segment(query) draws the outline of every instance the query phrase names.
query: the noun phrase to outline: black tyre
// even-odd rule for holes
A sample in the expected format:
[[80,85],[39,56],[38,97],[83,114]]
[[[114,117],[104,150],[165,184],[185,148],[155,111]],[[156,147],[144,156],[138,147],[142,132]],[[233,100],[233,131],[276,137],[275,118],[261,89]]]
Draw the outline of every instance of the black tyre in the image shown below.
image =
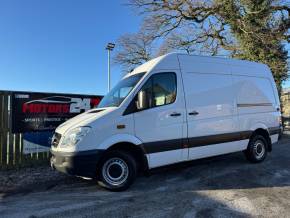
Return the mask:
[[98,176],[99,184],[105,188],[112,191],[122,191],[128,189],[135,179],[137,174],[137,165],[135,159],[129,153],[121,151],[110,151],[101,162],[98,171]]
[[265,159],[267,155],[268,147],[267,141],[263,136],[259,135],[255,135],[255,136],[251,138],[247,149],[245,152],[245,155],[248,160],[253,163],[257,163],[261,162]]

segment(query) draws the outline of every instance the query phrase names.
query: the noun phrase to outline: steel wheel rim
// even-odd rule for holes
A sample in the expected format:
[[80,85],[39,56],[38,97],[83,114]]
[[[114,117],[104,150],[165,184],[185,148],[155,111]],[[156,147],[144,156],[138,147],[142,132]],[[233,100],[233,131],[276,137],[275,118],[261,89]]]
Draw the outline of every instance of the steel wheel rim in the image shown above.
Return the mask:
[[[102,174],[105,181],[109,184],[113,186],[119,186],[123,184],[128,178],[129,174],[129,169],[127,164],[123,159],[119,158],[110,158],[112,159],[108,159],[104,164],[102,170]],[[118,173],[112,171],[116,170],[119,171]]]
[[261,159],[264,155],[266,151],[264,143],[260,140],[257,140],[254,145],[254,153],[257,159]]

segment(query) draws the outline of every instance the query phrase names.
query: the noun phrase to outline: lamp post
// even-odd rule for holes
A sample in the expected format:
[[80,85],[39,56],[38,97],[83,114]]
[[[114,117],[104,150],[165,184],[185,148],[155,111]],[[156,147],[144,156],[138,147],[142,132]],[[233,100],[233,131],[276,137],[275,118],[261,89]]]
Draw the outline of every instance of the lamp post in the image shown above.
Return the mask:
[[111,87],[111,80],[110,65],[110,52],[113,51],[113,50],[115,46],[115,44],[113,43],[108,43],[106,47],[106,49],[108,52],[108,92],[110,91]]

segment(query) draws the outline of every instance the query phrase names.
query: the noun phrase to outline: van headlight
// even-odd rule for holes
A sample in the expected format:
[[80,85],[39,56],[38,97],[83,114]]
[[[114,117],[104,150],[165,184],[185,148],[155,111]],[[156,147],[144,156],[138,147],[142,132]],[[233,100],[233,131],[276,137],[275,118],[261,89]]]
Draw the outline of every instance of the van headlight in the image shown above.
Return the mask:
[[63,138],[60,146],[63,147],[75,146],[75,145],[81,141],[83,137],[84,137],[88,134],[91,129],[91,127],[78,127],[68,131],[64,136]]

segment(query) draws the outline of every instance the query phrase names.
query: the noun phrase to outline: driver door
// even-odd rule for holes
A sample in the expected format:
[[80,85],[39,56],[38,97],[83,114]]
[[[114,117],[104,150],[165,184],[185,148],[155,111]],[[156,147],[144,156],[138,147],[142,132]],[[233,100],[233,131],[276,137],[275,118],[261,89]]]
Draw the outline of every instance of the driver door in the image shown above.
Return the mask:
[[137,104],[141,104],[138,97],[142,91],[142,98],[145,98],[142,108],[137,110],[134,114],[135,130],[135,135],[143,142],[145,150],[149,159],[149,167],[151,168],[178,162],[188,159],[188,149],[183,147],[183,138],[186,138],[187,131],[186,130],[187,126],[185,121],[186,117],[185,108],[185,104],[183,94],[183,88],[180,75],[172,72],[159,72],[151,75],[137,94]]

